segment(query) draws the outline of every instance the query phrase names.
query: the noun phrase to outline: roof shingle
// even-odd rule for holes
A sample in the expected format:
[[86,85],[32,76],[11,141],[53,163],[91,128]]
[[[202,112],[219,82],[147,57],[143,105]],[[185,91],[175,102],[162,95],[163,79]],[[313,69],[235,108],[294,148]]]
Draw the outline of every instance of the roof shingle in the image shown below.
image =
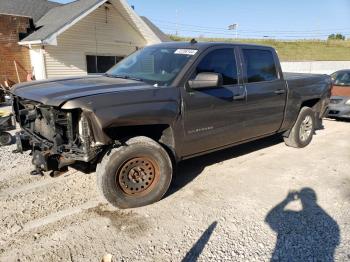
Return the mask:
[[[49,10],[40,20],[35,23],[37,30],[25,38],[20,42],[31,42],[35,41],[50,42],[50,38],[58,32],[67,25],[70,25],[74,20],[78,18],[89,10],[106,2],[109,0],[76,0],[76,1],[63,5],[58,6]],[[151,31],[157,38],[163,42],[167,42],[172,41],[164,33],[149,20],[145,17],[141,17],[144,23]],[[119,1],[121,2],[127,4],[125,1]],[[46,1],[44,0],[36,0],[39,1]]]
[[154,24],[150,21],[147,17],[141,16],[141,18],[147,25],[157,36],[162,42],[171,42],[172,40]]
[[29,41],[44,40],[50,37],[50,36],[58,31],[66,25],[72,22],[91,8],[100,3],[107,2],[104,0],[82,0],[84,1],[79,0],[74,2],[63,5],[57,7],[52,9],[46,14],[36,23],[36,27],[41,28],[34,32],[21,41],[24,42]]
[[42,17],[51,9],[61,5],[61,4],[58,3],[45,0],[1,0],[0,3],[0,14],[4,14],[22,16],[28,17],[32,18],[35,22],[39,20]]

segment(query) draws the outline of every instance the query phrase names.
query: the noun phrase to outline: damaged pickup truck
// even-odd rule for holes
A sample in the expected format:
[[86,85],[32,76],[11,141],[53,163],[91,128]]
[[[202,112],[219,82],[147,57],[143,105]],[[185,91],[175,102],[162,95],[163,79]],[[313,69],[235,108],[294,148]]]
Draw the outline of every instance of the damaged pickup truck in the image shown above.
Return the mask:
[[275,134],[281,134],[288,146],[302,148],[309,144],[327,109],[331,92],[331,78],[325,75],[283,74],[274,48],[252,45],[217,43],[192,43],[167,43],[146,47],[123,60],[104,75],[27,83],[15,86],[12,90],[16,118],[22,129],[17,135],[18,152],[31,151],[36,173],[50,171],[54,173],[66,171],[69,166],[87,173],[96,171],[98,185],[105,198],[112,204],[120,208],[133,208],[153,203],[161,199],[170,186],[174,167],[179,161]]

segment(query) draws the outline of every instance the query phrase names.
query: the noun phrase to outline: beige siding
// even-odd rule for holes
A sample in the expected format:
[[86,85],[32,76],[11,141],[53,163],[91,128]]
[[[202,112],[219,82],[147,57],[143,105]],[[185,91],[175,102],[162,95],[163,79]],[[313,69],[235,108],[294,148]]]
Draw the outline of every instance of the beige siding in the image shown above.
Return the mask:
[[129,5],[126,0],[111,0],[112,4],[119,10],[121,10],[122,14],[124,14],[124,16],[130,23],[135,25],[144,37],[146,40],[148,45],[153,44],[157,44],[161,42],[161,41],[148,26],[135,12]]
[[45,46],[45,52],[46,74],[49,78],[86,75],[86,55],[89,54],[125,56],[135,51],[137,47],[142,47],[146,45],[146,41],[120,14],[113,6],[109,5],[107,10],[104,6],[99,8],[63,33],[57,38],[57,46]]
[[43,54],[43,50],[40,46],[36,46],[29,49],[29,51],[31,63],[34,73],[35,79],[38,80],[43,80],[47,78],[46,76],[44,56]]

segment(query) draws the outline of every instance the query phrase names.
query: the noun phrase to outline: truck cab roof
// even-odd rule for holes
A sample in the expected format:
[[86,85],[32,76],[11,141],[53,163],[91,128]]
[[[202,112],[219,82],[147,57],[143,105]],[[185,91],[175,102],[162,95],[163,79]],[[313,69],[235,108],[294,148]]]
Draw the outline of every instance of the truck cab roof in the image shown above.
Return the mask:
[[196,49],[200,51],[202,51],[211,47],[220,46],[220,47],[224,46],[229,47],[234,47],[238,46],[242,47],[242,46],[259,48],[268,49],[273,49],[272,47],[268,46],[252,44],[241,43],[237,42],[237,43],[217,42],[168,42],[159,44],[151,46],[154,47],[174,48],[181,49]]

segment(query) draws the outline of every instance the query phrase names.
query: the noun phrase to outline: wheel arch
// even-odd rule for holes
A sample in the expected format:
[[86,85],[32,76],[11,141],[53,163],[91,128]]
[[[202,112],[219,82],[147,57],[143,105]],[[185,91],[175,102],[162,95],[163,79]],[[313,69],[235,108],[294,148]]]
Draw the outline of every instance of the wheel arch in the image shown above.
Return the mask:
[[167,152],[171,158],[174,163],[178,161],[178,156],[176,150],[176,141],[174,133],[175,133],[173,127],[168,124],[149,124],[145,125],[137,125],[125,126],[111,127],[104,130],[105,134],[113,140],[122,143],[133,137],[137,137],[142,136],[147,137],[157,142],[162,145],[162,146]]
[[[295,124],[302,109],[302,108],[307,107],[311,108],[315,113],[315,119],[319,118],[318,117],[316,113],[320,111],[322,105],[321,104],[321,98],[310,98],[312,99],[307,99],[302,101],[297,112],[297,113],[293,119],[292,123],[289,129],[284,132],[283,133],[283,137],[288,137],[291,131],[291,129],[294,125]],[[322,125],[318,123],[317,125]]]
[[320,108],[320,104],[321,98],[315,98],[311,99],[305,100],[301,103],[301,105],[299,109],[299,114],[301,110],[304,107],[308,107],[312,109],[316,112],[318,108],[319,106]]

